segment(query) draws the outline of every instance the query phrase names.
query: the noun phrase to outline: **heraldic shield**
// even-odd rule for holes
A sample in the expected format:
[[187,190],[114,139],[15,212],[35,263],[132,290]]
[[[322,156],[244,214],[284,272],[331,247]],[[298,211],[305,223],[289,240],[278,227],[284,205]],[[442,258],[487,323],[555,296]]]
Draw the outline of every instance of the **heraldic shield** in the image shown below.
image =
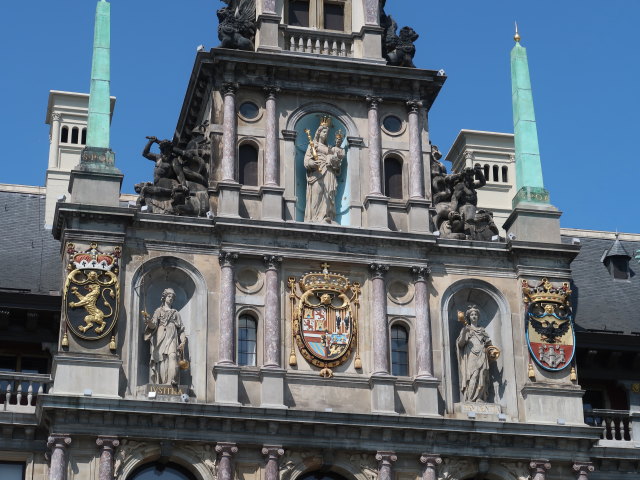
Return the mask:
[[539,366],[548,371],[561,371],[571,364],[575,353],[575,335],[569,298],[571,293],[568,283],[563,283],[561,287],[556,287],[544,277],[538,286],[530,286],[526,280],[522,282],[524,301],[527,306],[526,321],[526,337],[531,355]]
[[[356,369],[361,364],[357,348],[358,311],[360,288],[358,283],[351,284],[347,278],[342,275],[330,273],[328,264],[322,264],[323,272],[305,274],[298,283],[302,293],[298,296],[295,277],[289,278],[291,309],[293,313],[292,331],[295,342],[304,358],[313,365],[322,369],[320,374],[325,377],[330,377],[334,374],[331,369],[344,363],[350,358],[352,351],[356,350]],[[295,365],[295,352],[291,351],[290,364]]]
[[91,244],[89,250],[82,252],[77,252],[74,245],[70,243],[66,247],[70,258],[67,277],[64,290],[64,304],[66,321],[68,328],[75,336],[87,340],[100,340],[111,333],[117,321],[120,301],[120,287],[117,275],[118,267],[117,262],[120,255],[120,250],[117,246],[112,254],[100,252],[96,243]]

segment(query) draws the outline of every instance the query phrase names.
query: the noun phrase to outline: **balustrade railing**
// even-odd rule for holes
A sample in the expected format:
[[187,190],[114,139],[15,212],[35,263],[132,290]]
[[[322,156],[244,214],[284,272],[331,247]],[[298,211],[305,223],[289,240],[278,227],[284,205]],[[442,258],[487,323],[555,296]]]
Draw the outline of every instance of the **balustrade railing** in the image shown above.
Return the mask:
[[284,30],[285,50],[302,53],[315,54],[351,58],[354,54],[354,36],[347,34],[343,34],[332,32],[309,30],[290,27]]
[[585,423],[592,426],[605,427],[601,438],[605,440],[631,441],[632,437],[631,420],[629,411],[624,411],[604,409],[594,409],[590,411],[585,411]]
[[3,404],[3,411],[9,411],[19,409],[22,407],[32,407],[36,405],[37,396],[47,392],[52,381],[50,375],[46,374],[34,374],[14,373],[0,372],[0,400]]

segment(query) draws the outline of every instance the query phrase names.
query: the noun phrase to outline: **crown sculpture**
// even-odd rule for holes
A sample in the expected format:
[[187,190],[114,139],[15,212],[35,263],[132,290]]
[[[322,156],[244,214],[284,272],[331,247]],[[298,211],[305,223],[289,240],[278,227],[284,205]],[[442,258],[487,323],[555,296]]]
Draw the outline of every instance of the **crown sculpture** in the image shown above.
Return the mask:
[[548,302],[557,303],[562,305],[569,306],[569,299],[572,292],[569,283],[565,282],[559,287],[555,287],[547,278],[543,278],[540,284],[534,287],[530,285],[527,280],[522,280],[522,285],[524,300],[525,304],[541,302]]

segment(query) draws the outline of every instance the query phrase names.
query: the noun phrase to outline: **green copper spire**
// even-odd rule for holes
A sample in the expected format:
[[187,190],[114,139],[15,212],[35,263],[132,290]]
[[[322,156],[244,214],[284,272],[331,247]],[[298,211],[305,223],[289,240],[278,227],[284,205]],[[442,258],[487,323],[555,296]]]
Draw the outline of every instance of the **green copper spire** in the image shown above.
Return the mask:
[[110,3],[104,0],[100,0],[97,5],[95,23],[93,54],[90,93],[87,135],[87,147],[108,148],[110,143]]
[[514,129],[515,138],[517,193],[513,200],[513,206],[524,200],[539,203],[549,203],[549,194],[544,188],[536,122],[535,118],[533,100],[526,49],[520,45],[520,37],[516,23],[515,45],[511,52],[512,97]]

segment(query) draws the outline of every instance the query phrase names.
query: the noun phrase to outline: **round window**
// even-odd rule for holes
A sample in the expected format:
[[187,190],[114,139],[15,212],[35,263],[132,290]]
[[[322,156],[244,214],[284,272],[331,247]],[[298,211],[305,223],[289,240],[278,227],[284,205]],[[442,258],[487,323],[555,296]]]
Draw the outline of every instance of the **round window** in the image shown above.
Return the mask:
[[383,123],[384,128],[390,133],[397,133],[401,131],[403,124],[401,119],[396,116],[392,115],[388,115],[388,116],[384,118]]
[[258,116],[259,112],[259,107],[255,103],[251,102],[245,102],[240,105],[239,112],[241,116],[245,118],[250,120],[254,119]]

